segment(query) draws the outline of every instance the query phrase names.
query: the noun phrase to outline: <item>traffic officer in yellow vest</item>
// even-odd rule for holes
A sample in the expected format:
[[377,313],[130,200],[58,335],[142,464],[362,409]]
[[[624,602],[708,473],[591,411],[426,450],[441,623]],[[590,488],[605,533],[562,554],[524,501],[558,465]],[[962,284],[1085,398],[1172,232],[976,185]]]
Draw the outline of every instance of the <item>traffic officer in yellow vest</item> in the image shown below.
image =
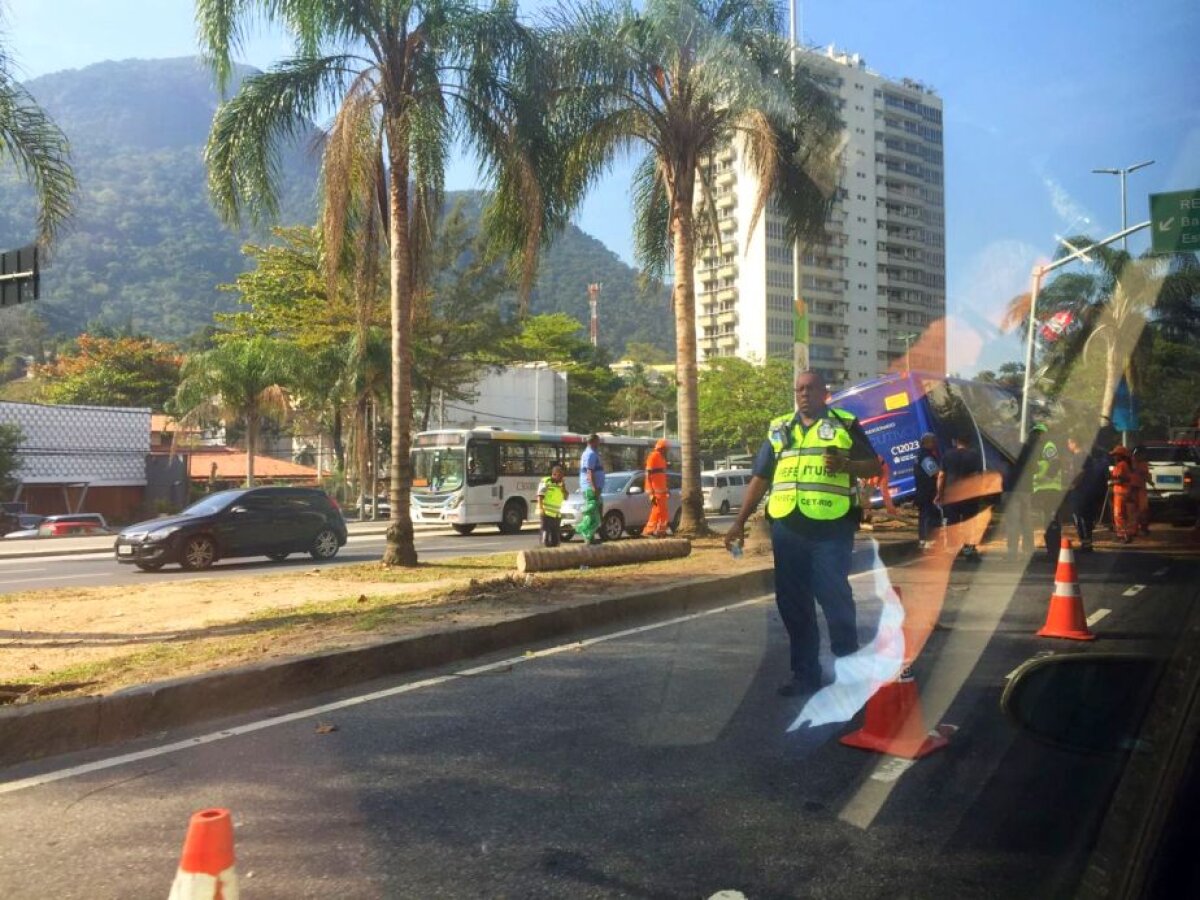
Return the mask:
[[567,494],[562,466],[554,465],[551,474],[544,479],[538,488],[537,497],[541,521],[541,543],[547,547],[556,547],[560,545],[561,531],[561,508]]
[[1061,542],[1061,509],[1064,497],[1063,462],[1056,443],[1049,435],[1046,425],[1040,423],[1033,426],[1031,432],[1040,432],[1041,437],[1034,457],[1036,463],[1032,479],[1032,506],[1044,529],[1044,539],[1047,552],[1052,562],[1058,558]]
[[826,406],[828,390],[820,375],[809,370],[798,375],[795,382],[795,412],[772,420],[767,440],[760,448],[738,517],[725,536],[725,546],[742,545],[745,523],[769,488],[771,492],[766,513],[771,525],[777,605],[790,639],[791,679],[778,689],[783,697],[812,693],[820,688],[819,635],[814,600],[820,603],[827,622],[832,652],[843,657],[858,649],[855,605],[849,579],[852,551],[860,513],[855,501],[854,479],[876,477],[880,470],[878,458],[861,426],[850,412]]

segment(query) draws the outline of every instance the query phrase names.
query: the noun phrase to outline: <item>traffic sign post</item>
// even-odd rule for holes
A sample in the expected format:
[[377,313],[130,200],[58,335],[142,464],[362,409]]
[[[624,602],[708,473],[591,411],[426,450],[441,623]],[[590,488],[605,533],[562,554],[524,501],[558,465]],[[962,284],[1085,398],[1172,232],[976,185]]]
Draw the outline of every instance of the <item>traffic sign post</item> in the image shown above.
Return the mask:
[[1200,251],[1200,188],[1192,190],[1150,195],[1149,199],[1153,254]]
[[0,253],[0,307],[14,306],[26,301],[39,299],[40,277],[37,244],[32,244],[25,247]]

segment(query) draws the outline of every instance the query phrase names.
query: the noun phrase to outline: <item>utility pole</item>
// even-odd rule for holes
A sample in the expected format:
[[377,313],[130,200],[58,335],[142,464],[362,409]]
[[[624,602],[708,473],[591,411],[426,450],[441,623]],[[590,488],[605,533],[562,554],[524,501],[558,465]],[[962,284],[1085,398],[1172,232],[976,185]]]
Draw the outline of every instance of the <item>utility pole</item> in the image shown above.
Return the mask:
[[590,310],[589,337],[592,346],[598,346],[598,304],[600,295],[603,287],[602,283],[591,283],[587,287]]
[[[1121,231],[1126,232],[1128,228],[1127,215],[1127,199],[1126,178],[1130,173],[1154,164],[1155,160],[1148,160],[1122,169],[1110,168],[1100,168],[1092,170],[1094,174],[1107,174],[1119,176],[1120,180],[1121,212]],[[1127,252],[1127,234],[1122,240],[1122,249]]]

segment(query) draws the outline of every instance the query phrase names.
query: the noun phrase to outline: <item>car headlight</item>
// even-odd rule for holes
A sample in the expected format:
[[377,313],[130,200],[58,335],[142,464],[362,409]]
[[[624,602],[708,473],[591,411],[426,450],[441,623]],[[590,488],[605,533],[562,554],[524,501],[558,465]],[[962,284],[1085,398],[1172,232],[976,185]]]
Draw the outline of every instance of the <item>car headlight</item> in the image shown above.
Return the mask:
[[146,540],[154,542],[164,540],[177,531],[183,526],[180,525],[172,525],[151,531],[146,535]]
[[464,499],[463,494],[460,490],[452,495],[447,502],[447,508],[454,509],[462,505]]

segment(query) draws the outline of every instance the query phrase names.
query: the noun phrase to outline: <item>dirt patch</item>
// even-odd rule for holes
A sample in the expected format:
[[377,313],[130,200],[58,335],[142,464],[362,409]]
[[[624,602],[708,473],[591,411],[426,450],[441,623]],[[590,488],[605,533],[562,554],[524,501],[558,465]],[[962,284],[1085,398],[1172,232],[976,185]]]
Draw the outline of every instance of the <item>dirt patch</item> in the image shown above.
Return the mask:
[[9,595],[0,602],[0,684],[13,687],[0,695],[0,702],[29,702],[50,695],[106,693],[125,686],[285,656],[350,647],[431,630],[484,624],[588,598],[662,586],[694,577],[697,572],[732,572],[761,568],[768,563],[761,557],[733,561],[716,539],[696,541],[691,557],[637,565],[525,575],[515,573],[515,554],[468,557],[431,563],[409,570],[369,564],[262,577],[149,583],[135,587],[63,589]]

